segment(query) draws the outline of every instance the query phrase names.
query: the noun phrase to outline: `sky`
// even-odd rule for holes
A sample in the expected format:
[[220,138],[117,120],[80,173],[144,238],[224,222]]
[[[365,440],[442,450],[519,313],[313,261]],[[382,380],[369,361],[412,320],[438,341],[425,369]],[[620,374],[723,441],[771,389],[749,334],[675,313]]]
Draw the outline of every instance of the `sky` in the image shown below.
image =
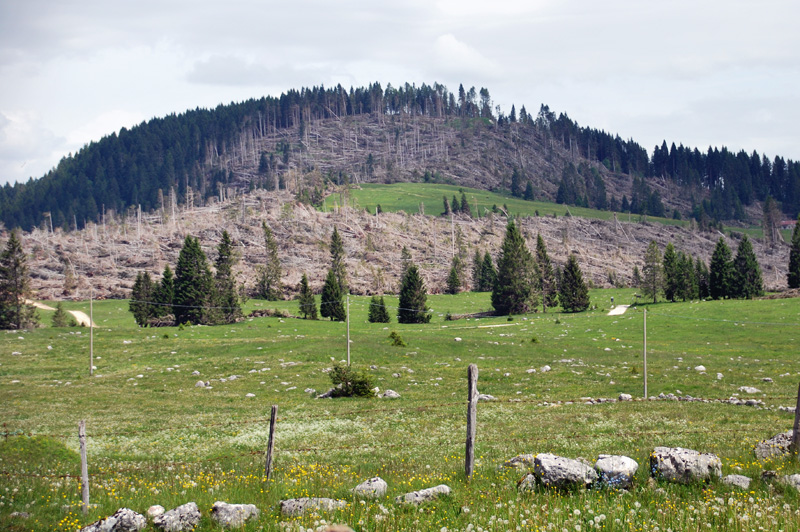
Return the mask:
[[364,86],[369,84],[442,83],[455,93],[460,85],[488,88],[494,103],[508,113],[513,103],[535,115],[542,103],[580,123],[637,141],[650,152],[664,140],[705,150],[711,145],[800,160],[800,2],[789,0],[738,1],[546,0],[403,0],[397,3],[360,0],[275,2],[271,0],[122,0],[2,0],[0,12],[0,184],[41,177],[67,155],[104,136],[166,114],[271,95],[306,86]]

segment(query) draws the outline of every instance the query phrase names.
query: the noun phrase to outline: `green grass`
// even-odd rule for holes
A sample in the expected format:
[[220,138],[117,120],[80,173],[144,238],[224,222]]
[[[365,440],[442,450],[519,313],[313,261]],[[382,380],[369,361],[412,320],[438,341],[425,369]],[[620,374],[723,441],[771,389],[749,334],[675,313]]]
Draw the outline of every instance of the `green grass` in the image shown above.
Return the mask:
[[[797,530],[800,524],[797,492],[756,480],[748,494],[718,483],[689,487],[658,483],[663,492],[647,486],[647,455],[657,445],[682,446],[720,454],[724,474],[741,473],[758,479],[762,467],[789,473],[800,472],[798,464],[780,460],[763,466],[753,461],[751,449],[754,442],[791,428],[791,414],[723,404],[659,401],[584,405],[581,398],[642,394],[642,305],[616,317],[606,316],[612,295],[618,304],[633,301],[633,290],[598,290],[591,293],[594,310],[574,315],[555,312],[445,322],[444,315],[490,309],[489,293],[429,296],[434,319],[427,325],[398,325],[395,320],[396,298],[386,296],[394,323],[367,324],[368,298],[351,296],[351,358],[355,367],[368,370],[381,390],[394,389],[403,396],[398,400],[360,399],[314,400],[304,389],[326,390],[331,384],[324,370],[345,357],[346,324],[262,317],[227,326],[137,329],[124,301],[95,301],[95,377],[88,377],[88,329],[41,328],[33,331],[0,332],[0,396],[7,439],[0,437],[0,528],[11,530],[71,530],[126,506],[143,513],[153,503],[169,508],[195,500],[205,515],[198,530],[215,530],[207,512],[214,501],[254,503],[263,511],[261,519],[246,529],[317,528],[322,520],[347,523],[357,530],[464,530],[469,526],[492,530],[592,527],[589,521],[602,513],[610,530],[669,529],[749,530],[754,522],[768,530]],[[762,301],[722,301],[648,305],[648,394],[680,393],[711,399],[732,397],[745,384],[764,390],[755,396],[769,405],[795,405],[798,377],[796,350],[800,336],[800,299]],[[599,453],[625,453],[641,463],[636,486],[630,493],[589,492],[562,494],[545,491],[518,497],[514,485],[523,472],[496,469],[503,461],[523,452],[549,452],[594,460]],[[479,403],[476,475],[467,483],[463,474],[466,368],[470,362],[479,365],[479,390],[499,400]],[[277,501],[306,494],[351,500],[349,507],[331,514],[290,519],[279,516]],[[77,422],[87,419],[93,509],[85,519],[79,511],[80,490],[77,476]],[[441,483],[450,484],[454,494],[419,511],[395,506],[394,496]],[[389,498],[360,505],[347,490],[377,474],[389,482]],[[271,404],[279,405],[274,479],[262,479]],[[249,300],[248,308],[282,308],[296,313],[297,303]],[[389,333],[400,333],[407,347],[391,347]],[[14,510],[32,513],[27,522],[9,517]],[[198,379],[211,380],[211,390],[194,387]],[[88,302],[64,305],[88,312]],[[39,311],[45,324],[52,312]]]

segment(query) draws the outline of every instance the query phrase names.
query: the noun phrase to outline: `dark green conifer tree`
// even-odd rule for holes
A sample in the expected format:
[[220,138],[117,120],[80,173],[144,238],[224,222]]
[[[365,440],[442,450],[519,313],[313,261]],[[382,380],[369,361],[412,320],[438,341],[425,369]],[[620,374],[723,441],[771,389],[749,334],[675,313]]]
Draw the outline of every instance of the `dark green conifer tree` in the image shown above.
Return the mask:
[[240,295],[233,269],[238,260],[229,234],[224,229],[217,251],[218,255],[215,265],[215,295],[214,302],[216,307],[213,314],[218,318],[214,321],[225,323],[233,323],[242,316]]
[[149,319],[154,316],[152,312],[153,308],[151,304],[153,300],[153,284],[149,274],[147,271],[138,273],[133,286],[129,306],[129,310],[134,316],[135,321],[139,327],[146,327]]
[[697,286],[697,297],[700,299],[706,299],[710,297],[710,292],[709,288],[710,276],[708,268],[705,262],[698,257],[695,261],[694,269]]
[[549,308],[557,306],[558,290],[554,269],[548,255],[545,243],[541,235],[537,233],[537,244],[536,257],[539,268],[540,278],[540,283],[539,287],[541,294],[544,313]]
[[320,313],[322,317],[328,317],[333,321],[346,321],[346,312],[344,302],[344,295],[337,280],[336,274],[332,267],[328,272],[322,291],[320,307]]
[[398,315],[398,323],[429,323],[431,316],[426,305],[427,297],[425,285],[416,265],[412,263],[407,267],[403,276],[399,298]]
[[666,247],[663,258],[663,287],[665,298],[669,301],[674,301],[678,296],[680,281],[680,274],[678,260],[678,256],[671,241]]
[[74,326],[75,322],[75,319],[70,320],[71,316],[63,309],[63,304],[59,301],[56,306],[56,310],[52,317],[52,326],[61,328],[62,327]]
[[470,206],[465,193],[462,191],[459,211],[460,212],[472,218],[472,214]]
[[278,254],[278,246],[271,228],[267,225],[265,221],[262,221],[262,230],[264,235],[266,251],[266,263],[259,268],[259,277],[257,283],[257,287],[258,295],[262,298],[269,301],[275,301],[280,300],[283,294],[283,288],[281,282],[282,271],[280,261]]
[[524,193],[523,198],[528,201],[534,201],[535,197],[534,189],[531,181],[529,180],[528,179],[525,189]]
[[733,297],[748,299],[763,295],[764,292],[761,271],[751,244],[747,235],[744,235],[737,249],[737,254],[733,262],[734,270],[734,281],[732,291]]
[[445,194],[443,197],[443,203],[444,211],[442,215],[444,216],[448,216],[452,214],[450,202]]
[[461,205],[457,198],[455,194],[454,193],[451,203],[451,211],[454,215],[455,214],[459,213]]
[[484,255],[481,269],[480,286],[479,292],[491,292],[494,288],[497,278],[497,271],[492,260],[490,253],[487,250]]
[[308,281],[307,275],[304,273],[301,279],[298,299],[299,305],[299,313],[302,314],[305,319],[316,320],[317,318],[317,307],[315,298]]
[[173,313],[172,304],[173,304],[175,288],[174,285],[174,275],[168,264],[166,265],[163,272],[161,280],[158,285],[154,286],[153,302],[154,302],[152,313],[155,317],[162,317]]
[[800,217],[799,215],[792,234],[787,279],[789,288],[800,288]]
[[368,314],[368,321],[371,323],[390,323],[390,315],[384,301],[383,296],[372,295],[370,302],[370,306]]
[[696,277],[692,257],[681,251],[678,254],[678,283],[676,297],[680,297],[684,301],[697,298],[698,290]]
[[331,238],[330,250],[331,256],[331,267],[334,272],[340,291],[343,295],[349,293],[346,267],[345,260],[346,256],[342,239],[335,225]]
[[496,314],[500,315],[519,314],[525,314],[536,308],[538,301],[538,296],[537,292],[538,280],[536,273],[535,262],[516,224],[511,220],[508,225],[497,263],[497,279],[492,292],[491,301]]
[[731,257],[731,252],[722,237],[720,237],[711,258],[709,277],[709,293],[711,298],[716,299],[722,299],[726,297],[730,297],[732,292],[731,288],[733,281],[734,272]]
[[27,302],[33,297],[30,287],[30,277],[26,258],[19,238],[16,231],[12,231],[4,249],[0,256],[0,329],[20,329],[36,327],[38,319],[34,307]]
[[651,241],[647,248],[644,260],[643,275],[641,288],[645,297],[652,298],[654,304],[657,302],[657,297],[663,286],[663,271],[661,261],[661,255],[658,249],[658,245],[655,241]]
[[461,279],[461,259],[456,255],[453,258],[450,270],[446,282],[446,288],[445,292],[448,294],[457,294],[460,290],[462,282]]
[[570,254],[562,273],[559,294],[559,298],[562,307],[565,312],[581,312],[587,309],[590,303],[588,288],[583,279],[581,271],[576,258],[574,254]]
[[175,285],[174,308],[175,320],[177,324],[187,323],[192,324],[210,323],[209,308],[213,302],[214,282],[206,256],[201,247],[197,238],[187,235],[178,258],[175,275]]

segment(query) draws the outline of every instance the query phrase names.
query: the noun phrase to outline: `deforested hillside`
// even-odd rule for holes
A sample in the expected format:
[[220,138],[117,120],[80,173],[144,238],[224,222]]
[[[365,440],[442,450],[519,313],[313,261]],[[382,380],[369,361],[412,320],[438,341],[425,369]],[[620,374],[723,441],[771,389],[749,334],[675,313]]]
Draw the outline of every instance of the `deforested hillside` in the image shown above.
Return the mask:
[[[489,213],[475,219],[459,214],[452,218],[408,213],[381,213],[377,215],[348,207],[322,212],[295,200],[292,193],[259,191],[204,207],[181,207],[164,213],[123,218],[107,215],[103,224],[92,223],[80,231],[39,229],[22,235],[23,246],[30,259],[33,287],[42,299],[88,298],[90,284],[96,297],[127,298],[138,272],[147,271],[157,279],[167,263],[174,268],[185,235],[197,236],[208,257],[213,260],[223,229],[231,235],[239,257],[238,280],[253,292],[258,267],[266,262],[266,249],[261,227],[264,220],[274,233],[278,246],[286,298],[293,297],[304,272],[318,294],[330,263],[329,242],[334,225],[343,237],[351,291],[356,294],[396,292],[402,268],[401,251],[405,246],[418,266],[430,293],[443,292],[454,253],[462,256],[467,264],[465,290],[472,286],[470,274],[474,252],[497,256],[507,223],[505,216]],[[529,249],[535,250],[537,234],[542,234],[553,262],[563,266],[570,252],[575,253],[586,278],[597,286],[630,285],[634,265],[642,269],[647,244],[654,239],[663,253],[667,243],[707,263],[721,233],[698,230],[696,224],[686,228],[643,222],[540,216],[518,218]],[[752,242],[768,288],[785,288],[789,249],[785,244],[771,245],[759,238]],[[735,249],[736,241],[726,237],[730,247]]]
[[210,109],[196,109],[152,120],[108,136],[63,159],[55,169],[39,179],[0,188],[0,220],[6,228],[60,227],[66,230],[81,228],[113,215],[175,211],[179,205],[197,209],[251,190],[289,191],[308,203],[316,203],[330,184],[430,180],[531,196],[573,205],[659,216],[694,217],[703,227],[724,220],[758,224],[763,216],[774,229],[782,218],[795,218],[800,207],[800,163],[774,156],[729,152],[725,147],[701,150],[665,142],[651,154],[634,140],[578,124],[565,113],[557,114],[544,105],[505,112],[494,106],[488,88],[451,91],[440,84],[383,88],[379,83],[356,89],[314,87]]

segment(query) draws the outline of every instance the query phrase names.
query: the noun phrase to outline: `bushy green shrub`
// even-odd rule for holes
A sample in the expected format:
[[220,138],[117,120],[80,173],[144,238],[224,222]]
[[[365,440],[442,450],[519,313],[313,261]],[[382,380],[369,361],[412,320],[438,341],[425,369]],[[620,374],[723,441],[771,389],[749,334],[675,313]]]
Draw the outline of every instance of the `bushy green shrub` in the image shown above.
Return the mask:
[[370,397],[374,395],[372,391],[374,387],[371,377],[365,372],[356,370],[346,364],[335,363],[329,375],[334,386],[332,397]]
[[404,347],[407,345],[403,340],[401,336],[396,332],[392,331],[388,337],[391,342],[391,346]]

